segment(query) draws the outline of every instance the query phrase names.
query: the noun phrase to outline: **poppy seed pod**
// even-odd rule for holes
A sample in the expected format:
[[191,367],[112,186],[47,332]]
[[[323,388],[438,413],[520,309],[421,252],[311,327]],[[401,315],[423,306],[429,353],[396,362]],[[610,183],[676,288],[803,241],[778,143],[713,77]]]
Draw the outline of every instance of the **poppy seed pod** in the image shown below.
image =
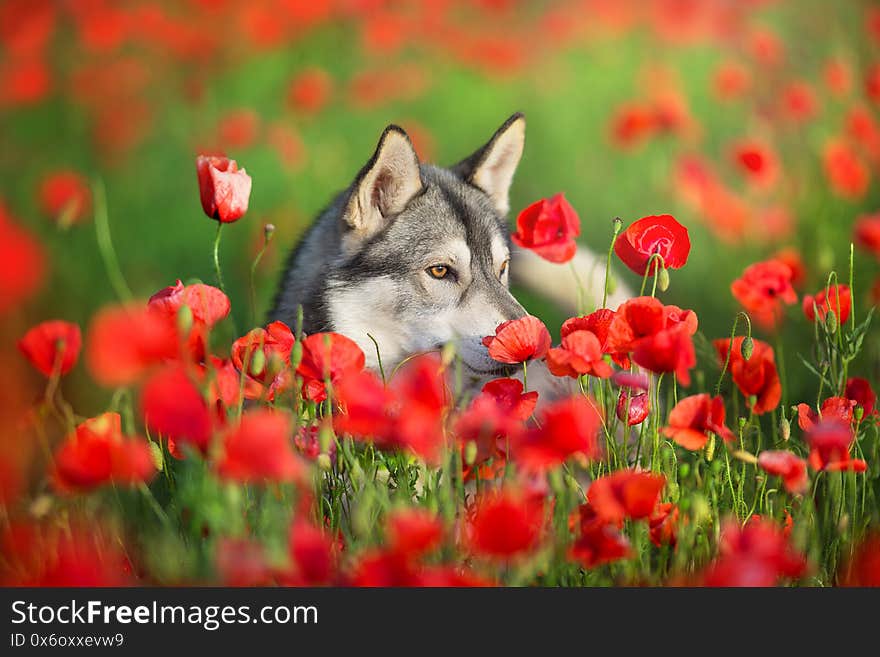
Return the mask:
[[838,326],[837,316],[834,310],[828,310],[825,320],[825,328],[829,335],[833,335],[836,333]]
[[789,441],[791,433],[790,422],[783,416],[780,421],[779,427],[781,436],[783,441]]
[[658,288],[662,293],[668,290],[670,283],[670,279],[668,271],[665,267],[660,269],[658,276]]
[[753,340],[750,336],[746,336],[743,340],[741,344],[741,354],[744,360],[747,361],[751,359],[754,349],[754,344]]

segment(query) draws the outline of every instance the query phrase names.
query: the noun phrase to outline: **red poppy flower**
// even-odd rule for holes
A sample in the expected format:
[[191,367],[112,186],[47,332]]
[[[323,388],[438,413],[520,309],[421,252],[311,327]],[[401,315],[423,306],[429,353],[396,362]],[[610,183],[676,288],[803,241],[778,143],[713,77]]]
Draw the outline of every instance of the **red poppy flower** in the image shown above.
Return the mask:
[[766,188],[771,186],[776,182],[779,172],[779,164],[775,153],[765,144],[755,140],[748,140],[737,143],[733,148],[731,154],[733,161],[745,178],[756,187]]
[[273,581],[272,570],[262,545],[246,539],[236,539],[224,537],[218,541],[215,554],[214,565],[218,575],[224,586],[241,587],[270,585]]
[[751,30],[748,35],[748,43],[747,45],[749,53],[761,64],[772,66],[782,62],[785,55],[785,48],[783,43],[778,34],[765,26],[759,26]]
[[789,265],[774,259],[753,264],[746,268],[741,277],[731,284],[731,292],[758,325],[768,330],[774,329],[780,321],[784,311],[783,304],[790,305],[797,301],[797,296],[792,286],[792,271]]
[[561,193],[549,199],[542,199],[525,208],[517,217],[517,231],[510,237],[516,245],[533,251],[546,260],[556,263],[567,263],[575,254],[577,247],[575,239],[580,233],[580,220],[575,210]]
[[[747,362],[742,355],[742,344],[744,337],[740,336],[733,339],[733,349],[730,354],[729,369],[733,380],[747,401],[752,395],[757,399],[752,409],[756,414],[763,414],[777,407],[781,399],[781,386],[772,347],[761,340],[753,339],[753,353]],[[713,344],[719,356],[719,360],[722,365],[727,359],[730,339],[714,339]]]
[[645,392],[634,393],[630,388],[622,387],[619,394],[616,409],[616,414],[619,419],[626,422],[628,426],[632,426],[640,424],[646,419],[649,413],[650,409],[649,395]]
[[178,364],[172,364],[159,371],[149,379],[142,389],[141,406],[146,425],[154,433],[169,439],[176,446],[180,444],[189,444],[203,452],[207,452],[213,429],[212,418],[207,404],[202,394],[188,375],[185,368]]
[[797,122],[803,122],[814,118],[818,111],[818,105],[815,93],[811,85],[802,81],[794,81],[787,85],[781,92],[783,113],[791,120]]
[[433,551],[440,545],[443,535],[443,525],[438,515],[424,508],[405,508],[393,512],[386,518],[386,539],[391,550],[396,551],[411,558],[419,558]]
[[843,96],[848,93],[852,85],[852,73],[850,67],[846,61],[838,58],[835,58],[828,61],[825,66],[823,71],[825,84],[833,95]]
[[241,218],[247,211],[252,182],[245,169],[239,169],[236,161],[224,157],[199,155],[196,162],[202,207],[207,216],[223,223],[231,223]]
[[857,200],[863,197],[869,185],[870,177],[869,169],[851,146],[843,140],[833,140],[826,145],[823,155],[823,162],[825,173],[833,192],[844,199]]
[[302,358],[296,373],[303,377],[308,398],[317,401],[323,401],[326,397],[325,383],[328,379],[332,385],[338,382],[343,376],[363,370],[365,363],[364,353],[356,343],[349,338],[337,333],[315,333],[302,340],[303,351]]
[[336,575],[336,543],[333,538],[320,528],[303,519],[295,519],[290,526],[288,550],[293,571],[283,574],[282,583],[288,586],[318,586],[332,584]]
[[609,347],[609,330],[615,316],[615,311],[605,308],[597,310],[590,314],[582,317],[574,317],[566,320],[562,325],[560,333],[562,339],[576,331],[589,331],[597,337],[601,345],[602,352],[610,355],[615,363],[622,368],[626,369],[630,368],[630,360],[626,353],[613,351]]
[[[295,342],[295,337],[289,327],[282,322],[277,321],[269,324],[265,329],[259,328],[253,329],[244,336],[235,340],[231,348],[231,359],[235,367],[240,371],[244,371],[255,380],[271,384],[274,391],[284,378],[278,370],[285,371],[290,362],[292,349]],[[262,364],[258,366],[259,360],[254,357],[258,350],[262,352]],[[273,361],[277,361],[275,368],[267,366]],[[276,377],[276,380],[270,380],[270,375]]]
[[569,558],[579,563],[585,568],[593,568],[603,564],[628,558],[632,555],[629,542],[625,536],[620,533],[618,525],[597,514],[591,505],[587,503],[580,506],[570,522],[574,525],[576,539],[569,549]]
[[852,459],[850,455],[850,446],[854,439],[851,425],[836,418],[823,419],[807,429],[804,437],[805,441],[810,448],[808,463],[814,470],[845,471],[864,472],[867,468],[866,462],[859,459]]
[[482,344],[488,348],[490,357],[499,362],[514,364],[520,363],[533,359],[540,359],[546,355],[551,345],[551,338],[548,330],[541,320],[533,316],[526,316],[521,318],[504,322],[497,327],[494,336],[483,337]]
[[844,393],[846,398],[855,402],[857,406],[862,408],[864,418],[876,414],[875,405],[877,397],[871,386],[870,382],[864,378],[852,377],[847,380]]
[[740,64],[734,61],[725,61],[716,70],[713,77],[713,84],[716,96],[722,100],[730,100],[742,97],[749,90],[752,81],[751,76],[747,68]]
[[601,417],[594,401],[581,395],[577,395],[547,404],[540,413],[539,426],[531,429],[512,445],[513,455],[517,461],[529,468],[541,470],[556,467],[574,455],[582,455],[588,459],[593,459],[599,456],[600,452],[597,436],[602,423]]
[[690,377],[689,370],[696,365],[696,358],[692,338],[692,334],[685,323],[671,327],[639,341],[632,353],[632,360],[637,364],[653,372],[660,373],[667,372],[674,373],[678,381],[685,386],[690,386]]
[[179,340],[175,325],[166,318],[144,306],[112,306],[100,310],[93,319],[87,336],[86,347],[86,360],[93,375],[100,384],[109,387],[120,387],[129,385],[139,380],[152,368],[165,361],[177,358],[180,351]]
[[825,321],[829,309],[833,311],[837,317],[839,324],[845,324],[849,316],[851,308],[851,295],[850,288],[846,285],[838,284],[827,289],[823,288],[814,295],[805,295],[803,299],[802,308],[807,319],[813,322],[816,318],[814,307],[818,310],[818,316],[821,321]]
[[78,325],[60,320],[50,320],[39,324],[30,329],[19,342],[18,346],[20,350],[35,368],[47,377],[66,375],[74,366],[77,362],[81,346],[81,333]]
[[704,585],[727,587],[766,587],[775,585],[781,578],[794,579],[801,577],[806,570],[806,562],[803,556],[792,549],[782,529],[769,520],[753,519],[743,527],[735,520],[726,521],[722,528],[719,556],[709,567],[704,575]]
[[621,148],[628,148],[633,147],[643,142],[654,134],[657,128],[657,114],[654,108],[644,103],[627,103],[616,110],[611,120],[611,136],[614,143]]
[[611,376],[613,371],[610,365],[604,360],[600,341],[591,331],[580,330],[571,332],[563,337],[560,348],[551,348],[547,353],[547,366],[555,376],[568,376],[574,378],[587,374],[601,378],[607,378]]
[[332,80],[327,72],[319,68],[310,68],[301,71],[291,83],[288,94],[288,102],[292,108],[305,114],[315,114],[319,112],[326,106],[332,91]]
[[40,198],[41,208],[44,213],[63,226],[79,223],[90,210],[91,202],[91,194],[87,180],[77,172],[65,170],[52,173],[43,180],[40,187]]
[[622,303],[612,320],[608,329],[608,348],[618,352],[632,352],[640,340],[652,336],[666,328],[667,324],[667,317],[664,305],[658,299],[651,297],[638,297]]
[[239,424],[226,432],[222,441],[222,454],[215,466],[221,477],[245,483],[260,482],[267,480],[280,482],[297,480],[304,476],[306,469],[304,464],[292,450],[292,441],[293,433],[290,418],[287,414],[266,409],[258,409],[245,412],[241,417]]
[[127,438],[122,435],[120,416],[116,413],[106,413],[90,419],[77,426],[75,431],[64,440],[54,454],[51,476],[55,488],[62,492],[72,492],[87,491],[112,482],[122,485],[130,485],[150,480],[156,471],[148,443],[141,438]]
[[853,420],[853,410],[856,405],[856,401],[842,397],[831,397],[823,401],[821,408],[821,414],[817,413],[808,405],[804,403],[798,404],[798,425],[804,431],[808,430],[821,419],[834,419],[846,424],[850,424]]
[[45,276],[46,260],[42,246],[30,233],[17,225],[0,199],[0,261],[3,265],[0,269],[0,314],[4,314],[17,307],[21,302],[34,294],[41,284]]
[[798,250],[792,247],[787,247],[778,251],[773,255],[772,259],[787,265],[791,271],[791,284],[794,288],[798,288],[805,282],[806,276],[806,267],[802,257]]
[[365,438],[377,437],[381,446],[391,442],[394,429],[393,414],[395,401],[395,395],[374,373],[367,371],[350,374],[342,378],[334,388],[335,397],[342,411],[333,417],[335,431],[341,434],[346,433],[356,437]]
[[872,214],[864,215],[860,216],[855,225],[854,230],[854,241],[861,247],[880,259],[880,212]]
[[501,559],[510,559],[532,550],[540,540],[544,522],[544,500],[528,496],[520,492],[507,489],[485,493],[478,498],[471,525],[470,546],[476,552],[485,556]]
[[653,545],[660,547],[665,544],[671,545],[674,548],[677,542],[677,528],[679,517],[679,507],[672,503],[659,503],[652,512],[649,518],[649,537]]
[[788,450],[770,450],[761,452],[758,457],[758,465],[764,470],[770,474],[782,477],[785,488],[792,493],[803,493],[807,490],[809,483],[807,472],[807,463]]
[[875,532],[866,538],[857,546],[853,555],[841,569],[840,581],[843,586],[852,587],[880,587],[880,534]]
[[539,393],[535,391],[523,393],[523,383],[515,379],[501,378],[487,382],[481,390],[482,394],[492,398],[501,411],[517,420],[526,421],[533,413],[537,403]]
[[847,136],[852,143],[858,144],[875,163],[880,159],[880,126],[871,111],[863,105],[857,105],[850,109],[846,117],[845,128]]
[[[624,264],[637,274],[644,275],[648,266],[648,262],[652,255],[659,254],[663,259],[664,266],[668,269],[678,269],[686,264],[690,249],[690,243],[687,229],[670,215],[646,216],[633,223],[617,237],[614,247],[615,252]],[[656,272],[657,264],[656,259],[651,266],[651,273]]]
[[618,522],[627,518],[634,519],[641,519],[649,517],[659,501],[659,496],[666,482],[665,476],[632,470],[620,470],[594,480],[587,489],[587,501],[599,516],[610,522]]
[[671,411],[668,417],[668,424],[663,429],[663,434],[687,449],[694,450],[702,449],[708,441],[708,433],[712,432],[726,441],[733,440],[735,436],[730,429],[725,426],[725,412],[723,400],[720,396],[714,397],[704,393],[682,398]]
[[874,63],[870,65],[865,73],[864,87],[866,96],[876,103],[880,103],[880,63]]
[[258,113],[250,109],[232,110],[223,116],[218,125],[217,130],[220,145],[225,149],[241,149],[250,147],[256,139],[260,130],[260,117]]
[[204,359],[207,346],[207,334],[214,325],[230,313],[230,300],[220,289],[204,284],[197,284],[184,286],[179,279],[175,286],[166,287],[154,294],[150,299],[148,304],[149,308],[165,316],[171,322],[181,328],[177,323],[178,314],[182,306],[187,306],[192,314],[192,325],[187,336],[181,336],[186,339],[190,353],[196,362]]

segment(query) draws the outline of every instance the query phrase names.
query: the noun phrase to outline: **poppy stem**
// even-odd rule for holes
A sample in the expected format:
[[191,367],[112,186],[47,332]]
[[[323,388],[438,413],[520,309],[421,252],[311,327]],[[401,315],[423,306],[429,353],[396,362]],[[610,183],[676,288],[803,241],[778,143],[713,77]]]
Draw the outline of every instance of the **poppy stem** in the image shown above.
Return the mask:
[[225,287],[223,282],[219,258],[219,249],[223,225],[223,222],[218,221],[218,225],[213,248],[213,256],[215,272],[219,287],[225,294]]
[[741,311],[736,314],[733,324],[726,357],[717,383],[716,384],[714,394],[717,397],[720,393],[720,388],[729,365],[738,323],[740,316],[744,317],[748,326],[747,335],[751,338],[751,324],[749,316],[745,312]]
[[105,188],[102,181],[99,177],[93,184],[93,194],[95,210],[94,216],[97,244],[108,276],[116,294],[122,302],[129,302],[133,297],[132,293],[124,278],[113,246],[110,232]]
[[622,227],[622,221],[618,216],[613,221],[613,235],[607,254],[605,272],[604,290],[603,295],[602,308],[606,308],[609,291],[610,273],[610,264],[616,239]]

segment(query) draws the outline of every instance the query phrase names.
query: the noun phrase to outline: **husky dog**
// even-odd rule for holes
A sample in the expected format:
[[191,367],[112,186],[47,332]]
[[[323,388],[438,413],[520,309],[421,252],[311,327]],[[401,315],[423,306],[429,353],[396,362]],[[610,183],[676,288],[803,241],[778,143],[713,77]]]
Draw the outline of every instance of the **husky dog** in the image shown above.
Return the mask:
[[[507,219],[509,190],[524,148],[525,120],[522,114],[514,114],[475,153],[448,169],[420,162],[405,131],[392,124],[382,134],[375,152],[348,189],[335,196],[290,255],[270,317],[294,325],[298,305],[303,307],[304,332],[334,331],[348,336],[362,348],[370,367],[394,365],[413,353],[435,350],[454,341],[467,374],[476,380],[493,378],[509,370],[490,358],[481,338],[493,334],[499,324],[528,314],[507,288],[512,268],[521,267],[524,281],[561,301],[571,301],[576,285],[566,268],[544,262],[531,253],[512,254]],[[586,287],[601,290],[596,257],[584,251],[576,267],[586,275]],[[560,299],[559,290],[572,290]]]

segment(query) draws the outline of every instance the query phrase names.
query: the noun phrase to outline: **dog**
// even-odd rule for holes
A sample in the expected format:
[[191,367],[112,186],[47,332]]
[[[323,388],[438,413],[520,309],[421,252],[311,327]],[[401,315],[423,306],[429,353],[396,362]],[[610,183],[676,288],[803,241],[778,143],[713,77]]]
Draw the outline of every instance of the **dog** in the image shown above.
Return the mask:
[[[476,386],[489,379],[518,373],[491,358],[481,339],[494,333],[499,324],[528,314],[508,289],[511,277],[573,309],[577,286],[568,268],[543,261],[532,252],[513,250],[508,226],[509,192],[525,143],[525,118],[520,112],[509,117],[483,146],[450,168],[421,163],[405,130],[390,124],[383,132],[373,155],[351,183],[318,217],[289,256],[269,318],[294,325],[299,305],[303,309],[304,332],[334,331],[352,339],[364,351],[368,368],[393,367],[412,354],[440,349],[453,342],[470,384]],[[584,288],[602,295],[604,260],[581,248],[574,263]],[[546,372],[528,366],[528,384],[558,391],[560,385]],[[610,299],[617,304],[627,293],[620,290]]]

